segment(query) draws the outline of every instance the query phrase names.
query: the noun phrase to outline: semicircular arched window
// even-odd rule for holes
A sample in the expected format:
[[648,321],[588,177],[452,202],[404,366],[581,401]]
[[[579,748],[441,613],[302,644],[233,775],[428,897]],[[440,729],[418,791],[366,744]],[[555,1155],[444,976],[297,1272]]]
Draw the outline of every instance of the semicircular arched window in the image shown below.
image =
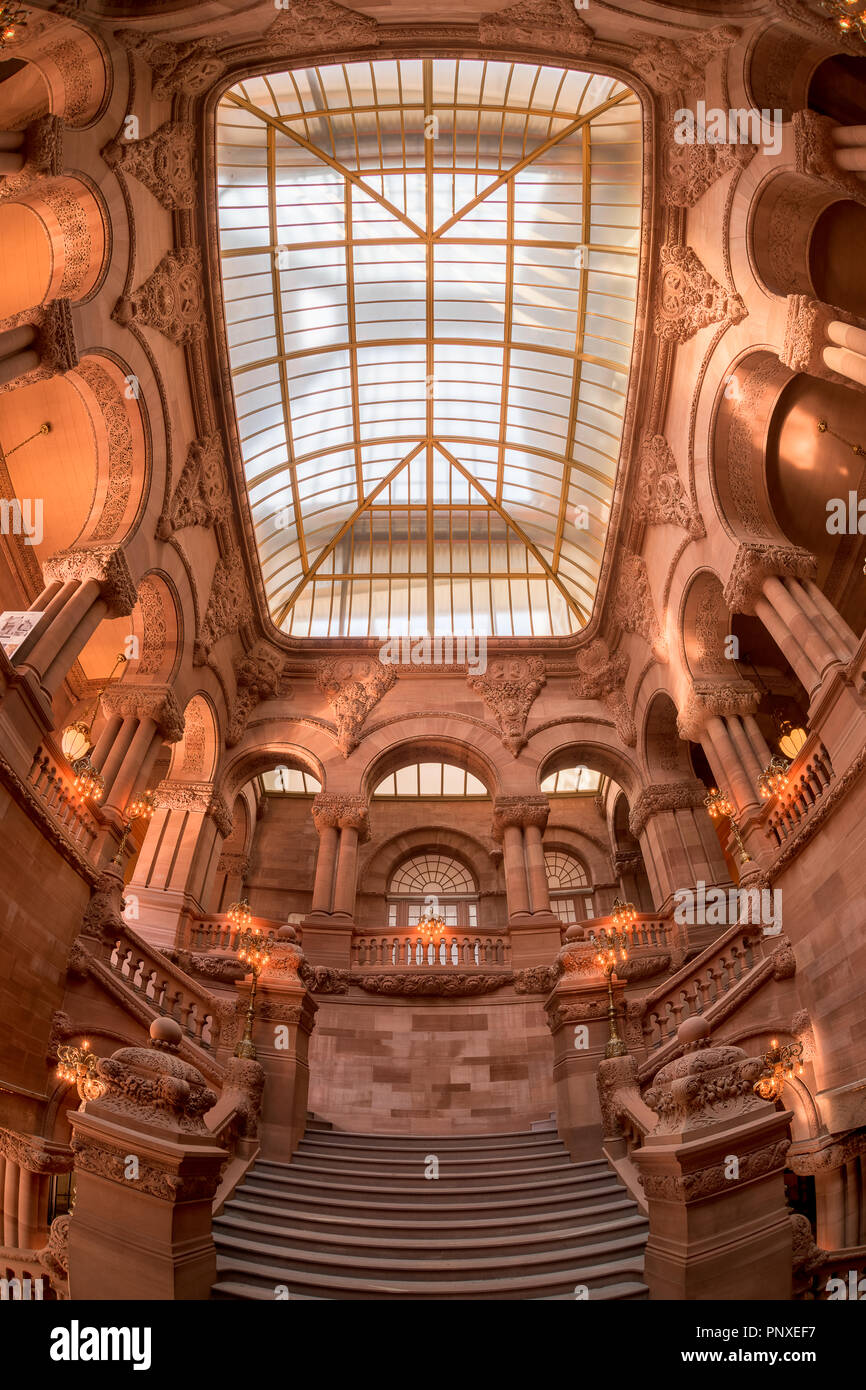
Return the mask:
[[590,880],[585,866],[574,856],[562,850],[547,850],[545,854],[545,865],[552,909],[560,918],[564,926],[595,917],[594,902]]
[[416,855],[402,863],[392,877],[388,893],[389,927],[416,927],[425,907],[425,901],[431,897],[437,899],[437,911],[443,918],[447,927],[460,928],[477,927],[478,900],[477,884],[468,869],[453,857],[433,852]]

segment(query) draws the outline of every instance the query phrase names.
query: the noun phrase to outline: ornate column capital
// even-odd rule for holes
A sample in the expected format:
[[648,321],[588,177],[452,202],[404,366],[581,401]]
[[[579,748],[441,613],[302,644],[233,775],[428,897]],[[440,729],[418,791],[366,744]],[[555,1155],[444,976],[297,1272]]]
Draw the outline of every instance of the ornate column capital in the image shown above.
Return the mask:
[[101,596],[108,605],[110,617],[127,616],[131,614],[137,600],[137,592],[124,551],[119,546],[97,545],[60,550],[43,563],[43,575],[47,581],[57,580],[64,583],[74,579],[83,582],[94,579],[99,583]]
[[493,660],[485,674],[468,678],[469,688],[480,695],[496,720],[503,746],[516,757],[526,742],[525,733],[527,718],[533,702],[546,681],[545,662],[540,658],[513,657]]
[[531,825],[537,826],[542,832],[546,826],[550,808],[549,800],[544,794],[521,796],[499,796],[494,800],[493,839],[501,843],[505,828],[512,826],[525,827]]
[[850,312],[803,294],[788,294],[788,312],[783,346],[779,354],[780,361],[794,372],[803,373],[856,390],[866,390],[852,379],[833,370],[824,363],[823,350],[829,346],[827,331],[828,325],[835,321],[863,329],[864,321]]
[[654,816],[660,813],[703,806],[707,790],[702,782],[697,779],[691,781],[667,784],[657,784],[644,788],[637,797],[630,811],[629,824],[630,833],[637,839],[645,828],[648,821]]
[[677,719],[677,731],[682,739],[700,742],[709,718],[722,716],[741,716],[756,713],[761,695],[749,681],[720,681],[694,680]]
[[796,546],[770,542],[743,542],[738,548],[723,594],[724,604],[734,612],[753,614],[765,580],[771,576],[788,576],[800,579],[813,579],[817,569],[817,558],[809,552]]
[[183,782],[166,779],[158,784],[154,794],[154,806],[158,809],[175,810],[209,815],[215,821],[217,829],[224,839],[228,838],[233,828],[233,816],[222,794],[215,790],[212,782]]
[[60,1146],[55,1146],[48,1140],[34,1135],[20,1135],[8,1129],[0,1129],[0,1155],[17,1163],[20,1168],[38,1174],[55,1174],[69,1171],[72,1166],[71,1158],[67,1150]]
[[327,827],[352,828],[358,831],[360,840],[366,841],[370,836],[369,810],[366,800],[362,795],[345,794],[321,792],[314,798],[312,812],[317,831]]
[[840,168],[835,157],[837,149],[831,134],[838,124],[829,117],[807,108],[792,114],[795,148],[795,167],[797,172],[811,178],[816,178],[837,188],[849,198],[861,203],[866,202],[866,188],[855,172]]
[[217,871],[239,876],[243,880],[249,871],[251,858],[242,851],[234,851],[223,849],[219,856],[217,863]]
[[139,686],[120,682],[102,692],[101,703],[106,715],[136,716],[140,719],[151,718],[157,725],[165,742],[172,744],[182,741],[185,725],[184,715],[170,686]]

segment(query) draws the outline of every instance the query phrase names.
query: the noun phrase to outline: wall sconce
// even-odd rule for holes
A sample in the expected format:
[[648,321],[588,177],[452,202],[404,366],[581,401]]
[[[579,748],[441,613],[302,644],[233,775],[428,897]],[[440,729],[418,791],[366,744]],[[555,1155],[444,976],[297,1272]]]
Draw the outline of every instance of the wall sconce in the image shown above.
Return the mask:
[[136,821],[144,819],[148,820],[152,817],[154,809],[152,791],[146,790],[141,797],[137,798],[128,806],[118,849],[113,862],[116,867],[122,868],[123,856],[129,836]]
[[835,22],[840,31],[844,34],[858,34],[866,43],[866,5],[863,0],[821,0],[821,7]]
[[76,1084],[79,1095],[82,1101],[98,1099],[106,1093],[107,1086],[97,1073],[98,1057],[88,1051],[89,1045],[88,1039],[84,1039],[81,1047],[66,1044],[58,1047],[58,1062],[57,1077],[69,1084]]
[[764,1071],[752,1089],[765,1100],[774,1101],[780,1098],[783,1092],[785,1081],[790,1080],[796,1075],[802,1075],[804,1070],[802,1063],[803,1045],[800,1041],[780,1046],[775,1037],[771,1042],[769,1051],[763,1056]]

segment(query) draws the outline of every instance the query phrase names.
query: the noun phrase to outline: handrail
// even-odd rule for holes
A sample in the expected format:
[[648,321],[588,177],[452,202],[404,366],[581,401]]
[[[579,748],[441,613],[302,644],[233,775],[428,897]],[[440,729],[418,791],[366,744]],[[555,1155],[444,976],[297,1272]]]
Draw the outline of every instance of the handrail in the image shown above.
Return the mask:
[[479,933],[445,936],[437,946],[431,942],[426,945],[415,935],[355,935],[352,944],[352,965],[359,967],[375,966],[379,968],[388,966],[420,968],[506,966],[512,961],[510,943],[502,936],[491,936]]

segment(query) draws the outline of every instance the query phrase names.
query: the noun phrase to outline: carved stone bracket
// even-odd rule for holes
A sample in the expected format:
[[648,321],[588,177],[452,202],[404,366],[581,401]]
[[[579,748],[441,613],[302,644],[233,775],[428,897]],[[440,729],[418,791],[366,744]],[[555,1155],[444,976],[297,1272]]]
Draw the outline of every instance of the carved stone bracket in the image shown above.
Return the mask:
[[660,269],[653,331],[664,341],[683,344],[705,327],[726,321],[736,325],[748,315],[742,296],[722,287],[703,265],[691,247],[668,243],[660,248]]
[[203,439],[192,441],[168,510],[158,521],[157,536],[161,539],[168,539],[174,531],[193,526],[213,527],[227,518],[231,508],[222,438],[218,431]]
[[849,312],[802,294],[790,294],[788,298],[788,311],[784,342],[778,359],[793,371],[800,372],[865,393],[866,388],[860,383],[829,368],[823,360],[823,351],[828,345],[826,331],[829,323],[837,321],[863,329],[865,322]]
[[546,680],[545,665],[541,658],[517,657],[493,661],[485,675],[468,677],[469,688],[480,695],[496,720],[503,745],[516,757],[526,742],[525,733],[527,717],[534,701]]
[[739,38],[740,30],[734,26],[722,25],[709,30],[691,31],[687,40],[680,42],[661,38],[644,42],[633,60],[633,67],[654,91],[661,94],[671,94],[699,86],[703,79],[705,69],[713,58],[727,50]]
[[24,166],[17,172],[8,174],[0,180],[0,202],[16,198],[27,191],[37,180],[61,176],[63,168],[63,138],[64,122],[59,116],[48,114],[39,117],[24,128],[22,153]]
[[722,682],[695,680],[691,686],[677,720],[677,732],[682,739],[700,743],[708,720],[717,717],[753,714],[757,708],[760,696],[756,688],[746,681]]
[[102,149],[102,156],[110,167],[117,168],[141,182],[168,211],[194,208],[196,199],[196,177],[195,132],[191,122],[162,123],[151,135],[134,140],[114,139]]
[[657,661],[664,663],[668,660],[667,642],[660,629],[650,588],[646,563],[643,557],[624,550],[620,558],[615,588],[614,619],[627,632],[638,633],[651,648]]
[[251,603],[246,574],[240,550],[235,547],[218,560],[207,608],[194,649],[193,665],[205,665],[213,647],[222,637],[235,632],[251,617]]
[[632,836],[637,839],[643,831],[649,819],[660,813],[702,807],[707,791],[703,783],[695,779],[695,782],[686,782],[653,785],[645,788],[639,793],[630,812],[629,829]]
[[663,435],[644,436],[639,453],[639,470],[635,490],[635,513],[647,524],[670,524],[680,526],[693,539],[699,539],[706,534],[702,519],[695,510],[681,482],[672,450]]
[[171,744],[179,743],[184,736],[185,726],[184,714],[172,690],[166,686],[139,686],[121,683],[105,690],[101,697],[102,708],[107,715],[135,716],[140,719],[149,718],[155,720],[164,741]]
[[530,825],[537,826],[543,833],[550,811],[550,804],[546,795],[539,794],[527,796],[499,796],[494,800],[492,834],[495,841],[501,844],[505,828],[511,826],[524,827]]
[[114,31],[114,37],[125,48],[136,55],[150,67],[153,73],[152,93],[155,100],[168,100],[178,95],[194,96],[212,85],[225,72],[226,62],[218,51],[225,40],[223,34],[184,42],[174,42],[159,34],[145,33],[138,29],[121,28]]
[[572,0],[519,0],[519,2],[497,11],[486,11],[479,20],[479,40],[484,45],[504,46],[520,49],[540,47],[579,58],[588,52],[594,39],[593,31],[576,13]]
[[376,20],[330,0],[292,0],[291,6],[281,11],[266,31],[266,43],[270,52],[286,57],[324,50],[379,46],[378,25]]
[[83,582],[93,579],[98,581],[102,598],[107,603],[110,617],[130,616],[137,600],[137,593],[124,552],[119,546],[104,545],[62,550],[47,559],[43,565],[43,575],[47,581],[58,580],[64,583],[74,579]]
[[697,1048],[675,1059],[659,1070],[645,1098],[647,1103],[659,1116],[653,1135],[679,1134],[708,1127],[735,1114],[738,1118],[766,1112],[768,1104],[752,1088],[764,1069],[761,1058],[749,1058],[741,1048],[730,1046]]
[[571,684],[571,691],[579,699],[601,700],[613,716],[618,735],[626,746],[634,747],[637,740],[636,727],[625,692],[625,684],[629,667],[628,657],[620,652],[611,658],[607,644],[603,639],[597,639],[577,652],[576,663],[581,673]]
[[394,685],[397,678],[393,668],[371,659],[356,661],[350,660],[328,659],[319,663],[317,669],[317,686],[326,697],[336,719],[338,748],[346,759],[358,744],[361,729],[367,716],[387,691]]
[[129,298],[121,298],[112,312],[112,318],[124,327],[132,323],[155,329],[175,344],[182,345],[198,341],[203,337],[205,329],[205,311],[200,249],[191,247],[166,253],[153,272]]
[[284,662],[279,652],[267,642],[261,641],[250,654],[235,664],[237,691],[226,735],[226,743],[229,748],[235,746],[243,736],[250,713],[260,701],[274,697],[279,693]]
[[837,148],[831,137],[837,123],[830,118],[815,111],[806,109],[793,113],[792,117],[795,145],[795,166],[797,173],[819,179],[839,189],[846,197],[861,203],[866,203],[866,186],[853,171],[847,171],[839,167],[835,158]]
[[662,195],[665,203],[674,207],[690,208],[696,205],[703,196],[720,178],[734,171],[742,170],[754,157],[757,147],[752,144],[712,144],[707,142],[679,143],[675,137],[674,120],[665,122],[661,140]]
[[817,568],[816,556],[798,547],[769,543],[742,543],[737,552],[723,594],[723,602],[732,612],[753,614],[765,579],[771,576],[788,576],[800,579],[814,578]]

